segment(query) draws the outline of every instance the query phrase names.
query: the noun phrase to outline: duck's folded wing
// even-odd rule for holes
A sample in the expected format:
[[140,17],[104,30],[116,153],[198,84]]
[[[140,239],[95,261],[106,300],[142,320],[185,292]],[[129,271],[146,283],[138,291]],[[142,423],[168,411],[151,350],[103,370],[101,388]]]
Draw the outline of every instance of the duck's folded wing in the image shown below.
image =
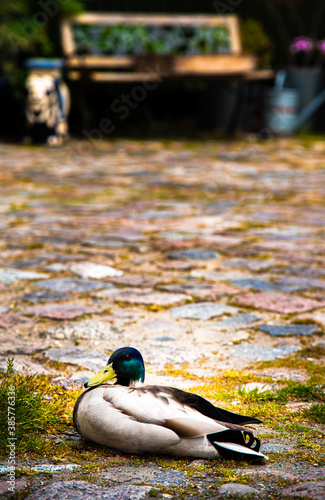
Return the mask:
[[242,415],[220,408],[216,407],[210,402],[198,395],[194,394],[172,387],[167,387],[151,386],[152,390],[157,390],[165,395],[173,398],[173,400],[177,401],[181,404],[192,408],[198,411],[204,415],[215,420],[229,424],[234,424],[243,426],[247,424],[262,423],[258,418],[249,416]]

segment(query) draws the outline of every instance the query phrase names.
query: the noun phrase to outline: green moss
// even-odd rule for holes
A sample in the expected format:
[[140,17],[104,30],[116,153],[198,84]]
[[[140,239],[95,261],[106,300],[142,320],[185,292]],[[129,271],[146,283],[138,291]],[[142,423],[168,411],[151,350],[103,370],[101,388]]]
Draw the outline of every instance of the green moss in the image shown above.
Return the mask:
[[[36,453],[42,453],[47,447],[48,441],[47,437],[49,433],[56,434],[66,428],[67,424],[71,422],[71,408],[77,396],[78,392],[63,391],[61,387],[52,385],[48,376],[24,376],[16,374],[13,369],[13,359],[7,359],[7,373],[1,377],[0,394],[0,450],[4,455],[8,455],[8,439],[15,436],[15,450],[17,455],[29,451]],[[8,418],[13,424],[12,428],[8,426]]]
[[20,202],[14,202],[10,203],[9,210],[11,212],[21,211],[26,209],[28,206],[28,204],[26,202],[22,201]]
[[320,346],[312,346],[300,350],[293,355],[271,361],[265,361],[254,364],[254,367],[260,370],[267,368],[283,368],[306,371],[311,377],[317,378],[318,382],[325,384],[325,367],[324,363],[315,363],[314,359],[322,359],[324,355],[324,348]]
[[175,368],[173,367],[175,366],[166,364],[164,369],[160,372],[168,376],[179,377],[186,379],[198,380],[198,377],[193,373],[187,370],[187,369],[189,365],[188,363],[184,363],[182,368]]
[[14,228],[18,226],[24,226],[26,224],[26,220],[21,218],[15,218],[15,219],[10,221],[9,226],[10,228]]
[[319,403],[321,404],[315,403],[317,404],[313,404],[310,408],[304,410],[301,414],[302,418],[304,419],[308,419],[317,423],[325,424],[325,404],[323,403]]
[[243,388],[240,387],[238,390],[238,395],[240,399],[243,403],[248,403],[260,401],[260,402],[265,401],[270,401],[274,400],[275,396],[274,393],[268,390],[264,391],[260,391],[257,389],[247,391]]
[[[68,366],[64,363],[63,362],[46,359],[45,362],[46,365],[61,373],[65,373],[69,370]],[[35,356],[35,360],[38,360],[44,362],[44,358],[40,358],[42,357],[40,355],[36,355],[38,356]]]
[[151,497],[157,497],[159,496],[159,492],[155,489],[152,488],[148,493],[148,496]]
[[128,253],[123,253],[119,255],[119,258],[122,260],[129,260],[131,259],[131,255]]
[[157,312],[161,311],[166,310],[172,307],[173,306],[165,306],[153,304],[151,304],[146,306],[147,310],[153,312]]
[[44,244],[40,242],[34,242],[32,243],[31,243],[27,245],[26,246],[27,249],[30,250],[36,249],[40,249],[44,248]]
[[299,352],[297,356],[298,356],[303,359],[304,357],[319,359],[325,360],[325,348],[321,345],[313,345],[307,347]]
[[291,382],[292,383],[288,382],[288,386],[277,391],[277,400],[286,402],[289,399],[296,399],[300,401],[325,401],[325,387],[319,385],[307,383],[305,384],[299,384]]

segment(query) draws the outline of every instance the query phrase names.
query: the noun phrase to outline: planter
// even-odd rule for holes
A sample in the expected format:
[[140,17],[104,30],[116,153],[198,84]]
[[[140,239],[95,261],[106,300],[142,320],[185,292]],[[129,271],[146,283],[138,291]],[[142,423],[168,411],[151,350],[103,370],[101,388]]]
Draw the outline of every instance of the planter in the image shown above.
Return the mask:
[[153,69],[157,72],[171,74],[174,70],[175,56],[171,54],[140,54],[135,56],[134,57],[134,66],[136,71],[142,73],[148,72],[148,70]]
[[[298,90],[300,98],[298,112],[302,111],[325,86],[325,72],[320,70],[319,68],[299,68],[287,70],[286,86]],[[308,126],[315,130],[324,130],[324,119],[323,119],[325,110],[323,105],[313,113],[305,123]]]
[[141,72],[146,72],[150,68],[156,68],[159,64],[159,71],[164,72],[171,73],[175,72],[180,75],[188,75],[200,73],[203,75],[215,74],[240,73],[256,69],[257,61],[255,56],[247,55],[227,54],[205,55],[182,55],[144,54],[134,56],[134,62],[135,70]]
[[257,65],[257,61],[255,56],[248,55],[226,54],[220,54],[213,55],[193,55],[175,56],[175,71],[179,74],[188,74],[188,75],[200,73],[204,75],[213,74],[241,73],[255,69]]
[[273,88],[271,89],[266,89],[265,96],[265,127],[271,130],[275,135],[286,135],[291,133],[294,131],[294,127],[299,108],[299,91],[295,89],[283,88],[279,89]]

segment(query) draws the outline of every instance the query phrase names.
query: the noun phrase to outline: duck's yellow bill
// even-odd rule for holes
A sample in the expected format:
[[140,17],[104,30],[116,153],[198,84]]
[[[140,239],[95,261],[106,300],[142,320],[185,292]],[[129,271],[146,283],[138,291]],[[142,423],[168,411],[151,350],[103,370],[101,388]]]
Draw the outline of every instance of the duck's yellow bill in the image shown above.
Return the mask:
[[94,387],[100,385],[116,377],[115,371],[113,369],[112,364],[105,366],[98,374],[88,380],[84,385],[85,388]]

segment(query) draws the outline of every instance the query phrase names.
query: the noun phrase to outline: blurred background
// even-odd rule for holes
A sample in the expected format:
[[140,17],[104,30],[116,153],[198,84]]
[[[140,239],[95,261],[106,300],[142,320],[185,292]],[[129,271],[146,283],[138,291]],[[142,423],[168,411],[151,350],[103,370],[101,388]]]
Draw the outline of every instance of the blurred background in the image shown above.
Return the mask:
[[[259,69],[307,69],[318,74],[315,95],[320,94],[324,88],[325,34],[325,0],[260,0],[256,1],[240,0],[162,0],[158,2],[147,0],[86,0],[2,0],[0,7],[0,135],[7,140],[21,140],[25,130],[25,84],[27,75],[26,60],[30,58],[63,58],[60,34],[60,23],[64,17],[86,12],[127,12],[150,13],[161,12],[175,14],[234,14],[239,17],[241,38],[244,51],[257,57]],[[112,136],[185,136],[224,131],[224,125],[217,115],[219,105],[217,101],[213,104],[215,95],[210,83],[203,79],[194,81],[166,81],[150,92],[144,101],[112,132]],[[83,103],[77,99],[76,82],[67,81],[71,95],[71,108],[68,119],[70,135],[82,136],[82,127],[95,128],[103,116],[109,116],[111,103],[122,94],[129,92],[130,84],[118,82],[108,84],[88,83],[84,91]],[[264,127],[260,102],[261,87],[274,85],[274,81],[261,82],[249,90],[250,94],[244,103],[249,109],[248,116],[242,116],[236,125],[239,130],[257,132]],[[325,130],[324,105],[320,102],[312,122],[305,122],[303,127],[317,132]],[[307,41],[312,40],[312,48],[302,44]],[[215,109],[213,118],[209,112],[212,105]],[[227,83],[227,93],[232,93],[231,85]],[[289,82],[288,86],[295,86],[294,82]]]

